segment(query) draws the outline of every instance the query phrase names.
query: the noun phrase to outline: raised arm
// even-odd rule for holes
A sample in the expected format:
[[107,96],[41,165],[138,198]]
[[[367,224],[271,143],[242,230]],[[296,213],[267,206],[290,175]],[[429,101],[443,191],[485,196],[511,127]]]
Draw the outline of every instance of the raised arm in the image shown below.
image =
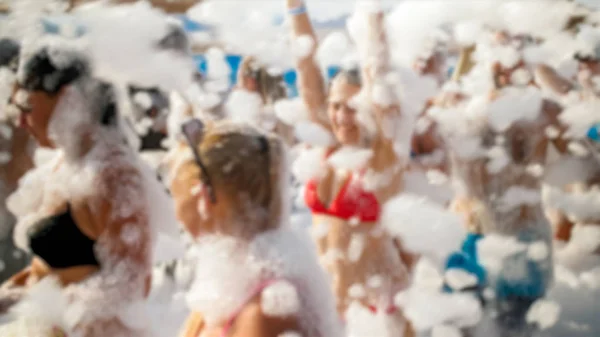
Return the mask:
[[313,42],[310,52],[306,55],[296,59],[297,81],[300,95],[308,110],[312,121],[321,125],[328,129],[330,128],[326,113],[326,109],[327,99],[324,80],[318,65],[315,60],[315,57],[318,45],[318,41],[306,10],[303,0],[286,0],[293,34],[292,33],[293,40],[305,36],[310,37]]
[[396,92],[396,88],[388,81],[387,77],[391,70],[389,50],[384,27],[384,15],[382,11],[378,10],[373,10],[366,14],[368,34],[366,41],[357,41],[358,46],[362,55],[362,70],[364,79],[363,84],[368,94],[373,108],[374,116],[378,130],[378,137],[390,141],[394,142],[398,125],[398,120],[400,116],[400,103]]
[[[365,80],[365,84],[372,89],[375,85],[384,84],[385,77],[391,69],[389,50],[384,24],[384,13],[379,9],[375,10],[374,8],[367,14],[367,20],[368,38],[364,41],[358,42],[359,48],[363,49],[361,52],[363,56],[363,72]],[[399,103],[394,101],[394,104]]]
[[396,134],[399,128],[400,110],[400,102],[394,85],[389,82],[388,77],[391,69],[389,49],[384,26],[384,14],[380,9],[372,10],[366,14],[368,34],[366,41],[357,41],[359,50],[361,48],[364,84],[372,104],[375,119],[379,133],[378,137],[392,142],[396,140]]
[[[361,63],[363,76],[363,89],[370,102],[373,119],[375,123],[376,132],[372,140],[371,147],[374,152],[369,165],[376,177],[377,185],[375,189],[379,201],[384,203],[400,191],[403,180],[402,170],[409,162],[409,150],[411,139],[403,131],[403,122],[400,109],[400,103],[395,85],[388,80],[391,69],[390,58],[384,26],[384,15],[382,11],[369,8],[358,13],[358,15],[365,15],[364,19],[367,26],[367,33],[364,40],[356,41],[361,57]],[[396,143],[406,146],[406,153],[400,154],[395,147]],[[399,139],[402,135],[406,139]]]

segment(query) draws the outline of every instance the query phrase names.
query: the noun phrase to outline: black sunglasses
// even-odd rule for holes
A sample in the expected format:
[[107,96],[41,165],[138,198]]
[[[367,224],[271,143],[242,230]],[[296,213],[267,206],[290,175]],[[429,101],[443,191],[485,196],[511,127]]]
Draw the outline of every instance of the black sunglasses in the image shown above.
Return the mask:
[[201,142],[204,135],[204,131],[205,127],[203,122],[197,119],[192,119],[181,125],[181,131],[191,149],[196,163],[201,169],[202,173],[200,178],[205,187],[208,191],[210,199],[213,204],[216,203],[216,197],[212,183],[206,167],[203,163],[197,149],[197,145]]

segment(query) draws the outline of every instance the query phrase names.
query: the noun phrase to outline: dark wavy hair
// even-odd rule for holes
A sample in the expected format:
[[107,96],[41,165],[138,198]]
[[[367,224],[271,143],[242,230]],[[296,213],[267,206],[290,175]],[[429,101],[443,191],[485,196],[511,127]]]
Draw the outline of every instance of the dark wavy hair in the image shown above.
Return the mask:
[[117,95],[113,85],[99,79],[92,77],[90,63],[86,56],[76,51],[60,51],[62,59],[67,60],[63,66],[56,65],[53,61],[48,48],[44,47],[30,57],[23,66],[20,86],[24,89],[30,91],[41,91],[51,95],[57,95],[62,88],[69,85],[74,85],[81,91],[96,120],[106,126],[113,126],[117,124],[118,116]]
[[90,65],[88,60],[84,55],[74,52],[65,52],[65,58],[69,61],[63,66],[58,66],[54,63],[47,47],[44,47],[37,52],[28,59],[23,66],[23,73],[20,80],[20,86],[24,89],[30,91],[42,91],[54,96],[65,86],[71,84],[82,77],[90,75]]

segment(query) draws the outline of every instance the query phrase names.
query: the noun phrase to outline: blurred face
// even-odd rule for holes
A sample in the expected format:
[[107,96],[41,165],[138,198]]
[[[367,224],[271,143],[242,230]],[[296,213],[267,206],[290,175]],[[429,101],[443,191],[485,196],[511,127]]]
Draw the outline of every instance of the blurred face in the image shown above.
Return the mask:
[[31,135],[35,138],[42,147],[53,147],[52,141],[48,138],[48,125],[59,100],[62,94],[62,89],[57,95],[51,95],[42,91],[34,91],[28,92],[16,86],[10,101],[19,108],[20,112],[19,121],[20,126],[26,128]]
[[[193,160],[187,158],[185,153],[187,145],[181,145],[167,156],[161,165],[161,171],[166,173],[169,188],[174,202],[176,215],[179,220],[193,237],[197,237],[204,233],[213,232],[215,228],[212,221],[213,217],[209,215],[213,212],[213,207],[206,192],[203,188]],[[179,164],[180,160],[185,160],[185,163]]]
[[242,84],[244,89],[249,91],[252,92],[256,92],[259,90],[257,81],[255,77],[251,76],[245,76]]
[[328,116],[336,139],[343,145],[356,145],[360,144],[361,134],[360,126],[357,120],[356,114],[356,110],[350,106],[351,99],[360,92],[360,86],[350,84],[343,76],[335,79],[332,84],[329,95],[328,110]]
[[170,185],[170,189],[174,200],[176,216],[190,234],[194,237],[200,236],[201,231],[201,218],[198,212],[199,197],[195,192],[193,186],[190,186],[190,182],[179,178],[175,177]]

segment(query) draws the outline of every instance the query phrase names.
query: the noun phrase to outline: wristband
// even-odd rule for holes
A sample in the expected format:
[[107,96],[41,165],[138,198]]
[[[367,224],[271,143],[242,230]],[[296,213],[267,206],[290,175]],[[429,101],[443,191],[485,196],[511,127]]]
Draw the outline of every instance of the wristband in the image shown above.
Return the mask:
[[302,4],[296,7],[292,8],[291,7],[288,11],[290,15],[295,16],[299,15],[304,14],[307,12],[306,7],[303,2]]

